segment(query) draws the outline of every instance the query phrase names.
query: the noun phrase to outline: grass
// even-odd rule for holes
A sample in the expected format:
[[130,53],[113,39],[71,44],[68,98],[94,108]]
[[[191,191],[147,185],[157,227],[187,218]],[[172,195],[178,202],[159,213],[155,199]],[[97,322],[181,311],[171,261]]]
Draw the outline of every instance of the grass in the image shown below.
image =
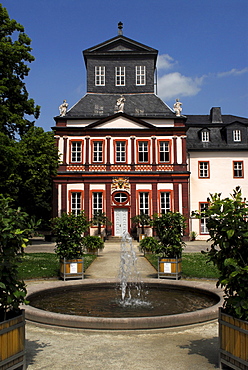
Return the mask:
[[[182,277],[185,278],[214,279],[218,279],[219,275],[218,269],[214,266],[212,262],[208,263],[207,264],[208,256],[200,253],[185,253],[182,257]],[[146,255],[146,257],[151,264],[157,269],[158,265],[158,259],[157,255]]]
[[[20,262],[18,268],[19,278],[24,280],[42,278],[59,278],[59,261],[57,255],[53,253],[25,253],[23,258]],[[97,256],[94,255],[90,255],[86,254],[88,255],[84,255],[84,265],[85,271]]]

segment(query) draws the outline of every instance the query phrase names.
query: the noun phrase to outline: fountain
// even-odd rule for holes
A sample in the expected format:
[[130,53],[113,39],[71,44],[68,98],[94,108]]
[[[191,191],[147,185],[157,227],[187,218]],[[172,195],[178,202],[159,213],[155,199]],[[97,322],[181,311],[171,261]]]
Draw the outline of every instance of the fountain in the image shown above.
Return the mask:
[[218,317],[218,308],[221,304],[222,297],[220,293],[212,284],[185,281],[183,282],[151,279],[141,281],[137,266],[137,257],[133,247],[132,240],[128,233],[124,233],[121,244],[120,269],[117,281],[109,280],[100,281],[92,279],[88,280],[72,281],[66,283],[59,281],[46,283],[46,288],[41,284],[32,285],[28,290],[28,299],[32,305],[26,307],[26,319],[43,324],[69,327],[74,328],[115,330],[150,329],[184,325],[208,321]]

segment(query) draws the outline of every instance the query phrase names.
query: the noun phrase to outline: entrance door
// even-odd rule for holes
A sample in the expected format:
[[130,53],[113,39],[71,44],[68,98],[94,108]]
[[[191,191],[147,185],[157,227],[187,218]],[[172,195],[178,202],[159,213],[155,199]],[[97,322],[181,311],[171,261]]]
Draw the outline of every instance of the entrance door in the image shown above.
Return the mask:
[[128,209],[122,208],[116,208],[114,211],[114,220],[115,236],[122,236],[125,231],[128,231]]

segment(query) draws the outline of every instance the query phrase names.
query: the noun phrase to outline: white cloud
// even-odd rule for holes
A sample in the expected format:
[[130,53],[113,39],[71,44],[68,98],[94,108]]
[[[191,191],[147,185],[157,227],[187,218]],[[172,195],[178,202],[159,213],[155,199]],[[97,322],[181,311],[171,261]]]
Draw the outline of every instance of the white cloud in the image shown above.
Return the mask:
[[160,70],[165,69],[169,69],[173,67],[177,62],[175,62],[173,58],[170,55],[166,54],[161,54],[163,55],[158,55],[157,64],[157,69]]
[[198,77],[194,78],[185,76],[177,72],[164,75],[158,79],[158,95],[163,99],[179,98],[183,96],[193,96],[197,94],[201,90],[201,86],[203,81],[206,76]]
[[248,72],[248,67],[244,68],[240,70],[239,70],[235,68],[231,69],[230,71],[217,73],[217,77],[222,77],[235,76],[243,74]]

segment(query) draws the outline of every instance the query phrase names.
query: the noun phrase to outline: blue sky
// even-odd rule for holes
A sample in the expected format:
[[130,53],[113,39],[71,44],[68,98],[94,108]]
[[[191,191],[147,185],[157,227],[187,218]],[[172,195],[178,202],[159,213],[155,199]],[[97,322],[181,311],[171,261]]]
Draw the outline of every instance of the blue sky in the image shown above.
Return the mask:
[[58,107],[66,98],[71,108],[86,92],[86,71],[81,51],[117,36],[117,22],[122,21],[124,25],[123,32],[124,36],[159,50],[158,69],[158,94],[171,108],[178,97],[183,104],[183,114],[208,114],[212,106],[220,106],[223,114],[231,114],[248,118],[248,0],[126,0],[122,1],[106,0],[1,0],[2,5],[7,8],[10,17],[23,25],[27,34],[32,40],[32,53],[36,59],[30,66],[31,70],[25,81],[30,95],[41,108],[41,115],[35,124],[48,131],[54,124],[53,117],[59,114]]

